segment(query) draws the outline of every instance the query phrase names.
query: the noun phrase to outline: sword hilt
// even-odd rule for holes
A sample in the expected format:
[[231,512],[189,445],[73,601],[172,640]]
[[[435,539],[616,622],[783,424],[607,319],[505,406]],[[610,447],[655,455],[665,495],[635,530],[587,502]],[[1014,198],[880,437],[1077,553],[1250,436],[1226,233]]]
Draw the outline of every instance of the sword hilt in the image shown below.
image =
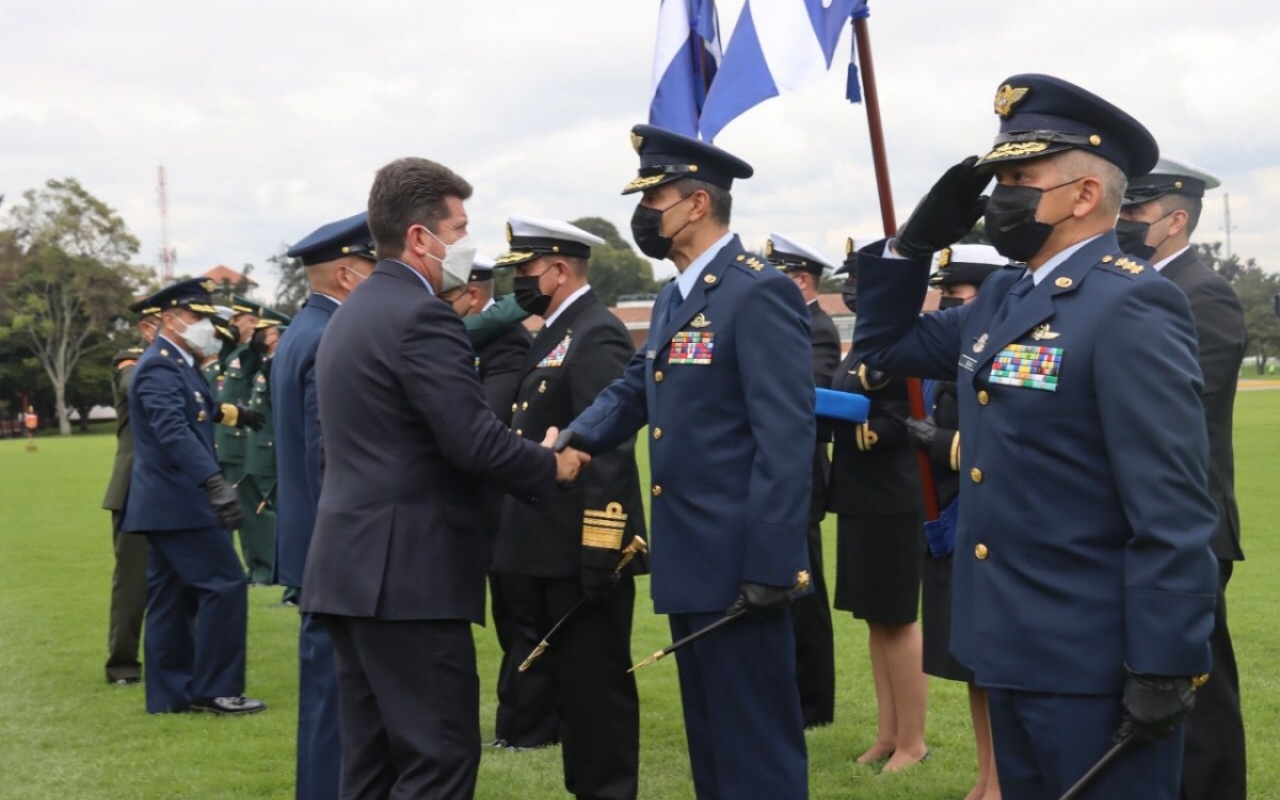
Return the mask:
[[545,651],[549,645],[548,640],[544,638],[535,648],[525,660],[518,666],[518,672],[522,673],[528,670],[531,666]]

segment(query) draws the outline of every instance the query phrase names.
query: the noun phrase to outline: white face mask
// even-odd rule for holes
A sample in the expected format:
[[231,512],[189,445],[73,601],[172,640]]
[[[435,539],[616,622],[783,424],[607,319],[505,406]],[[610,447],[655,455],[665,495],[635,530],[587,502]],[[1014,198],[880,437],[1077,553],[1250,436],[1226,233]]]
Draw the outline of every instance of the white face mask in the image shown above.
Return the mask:
[[183,339],[196,355],[206,358],[218,354],[221,349],[221,343],[217,338],[216,331],[211,321],[207,318],[201,318],[197,323],[189,324],[184,324],[184,329],[180,332]]
[[452,244],[446,244],[433,233],[424,227],[427,232],[445,247],[445,257],[441,259],[433,255],[427,254],[432,258],[440,262],[442,271],[442,281],[441,292],[446,292],[468,283],[478,248],[473,244],[468,233]]

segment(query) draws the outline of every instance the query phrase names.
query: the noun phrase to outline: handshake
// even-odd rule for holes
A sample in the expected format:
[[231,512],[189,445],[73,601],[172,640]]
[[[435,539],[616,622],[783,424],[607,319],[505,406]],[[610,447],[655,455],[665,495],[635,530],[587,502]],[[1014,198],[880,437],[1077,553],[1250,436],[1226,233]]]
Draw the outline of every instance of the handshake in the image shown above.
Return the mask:
[[575,434],[569,430],[562,432],[552,425],[547,431],[541,445],[553,450],[556,461],[556,480],[561,483],[569,483],[575,480],[582,468],[591,463],[591,456],[586,453],[571,446]]

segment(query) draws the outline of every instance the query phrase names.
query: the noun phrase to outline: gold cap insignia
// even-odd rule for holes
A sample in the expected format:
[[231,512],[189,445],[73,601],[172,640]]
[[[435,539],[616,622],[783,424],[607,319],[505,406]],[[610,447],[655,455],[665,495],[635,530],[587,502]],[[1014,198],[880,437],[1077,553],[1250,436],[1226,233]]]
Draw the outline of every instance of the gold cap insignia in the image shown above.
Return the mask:
[[773,243],[771,239],[767,239],[765,245],[765,253],[764,253],[766,257],[772,257],[775,251]]
[[1067,277],[1061,277],[1055,280],[1055,285],[1060,288],[1068,288],[1072,286],[1074,282],[1071,278]]
[[1094,134],[1089,137],[1090,144],[1096,147],[1101,145],[1102,141],[1101,136]]
[[634,150],[637,154],[639,154],[645,140],[643,136],[635,133],[631,133],[631,143]]
[[1009,84],[1005,84],[997,91],[994,102],[994,109],[997,114],[1002,117],[1007,117],[1012,110],[1014,105],[1021,101],[1028,92],[1029,88],[1013,88]]
[[640,189],[646,189],[659,183],[670,176],[664,174],[638,177],[634,179],[624,187],[624,192]]
[[854,241],[850,236],[846,241],[845,252],[847,256],[853,253],[854,245]]
[[1008,158],[1024,156],[1041,152],[1049,148],[1049,142],[1006,142],[993,149],[981,158],[980,163]]
[[511,251],[495,259],[495,266],[502,266],[511,263],[520,262],[531,258],[536,254],[531,251]]
[[951,248],[947,247],[939,252],[938,266],[940,269],[946,266],[950,263],[952,252]]
[[215,282],[211,279],[206,279],[200,283],[201,288],[206,292],[212,293],[216,287]]
[[509,222],[505,224],[505,228],[506,238],[509,244],[513,240],[513,231],[511,226]]
[[712,323],[707,319],[703,313],[698,313],[690,323],[691,327],[698,328],[704,328],[709,327]]

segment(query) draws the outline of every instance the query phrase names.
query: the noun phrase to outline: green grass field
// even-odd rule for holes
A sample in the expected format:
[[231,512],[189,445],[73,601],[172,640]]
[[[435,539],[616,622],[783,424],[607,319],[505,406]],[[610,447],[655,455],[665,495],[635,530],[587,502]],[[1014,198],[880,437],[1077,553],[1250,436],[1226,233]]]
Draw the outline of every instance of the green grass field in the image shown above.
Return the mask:
[[[250,590],[248,691],[271,704],[265,715],[233,720],[187,715],[149,717],[144,711],[141,687],[109,687],[103,679],[108,595],[112,565],[109,514],[99,508],[113,453],[113,437],[96,435],[62,439],[44,436],[33,454],[18,440],[0,440],[0,736],[0,798],[292,798],[296,681],[297,613],[278,607],[279,588]],[[1248,561],[1236,570],[1230,591],[1232,627],[1241,668],[1254,798],[1280,798],[1280,697],[1276,690],[1280,643],[1274,576],[1280,569],[1280,551],[1271,522],[1280,514],[1280,391],[1250,391],[1239,395],[1236,420],[1237,478]],[[930,761],[906,774],[880,776],[853,761],[874,737],[874,702],[862,625],[841,613],[836,619],[839,688],[836,724],[808,734],[812,796],[818,798],[954,800],[963,796],[975,777],[963,686],[933,681],[929,713]],[[648,799],[692,797],[674,662],[662,662],[639,673],[642,708],[641,796]],[[559,750],[484,753],[477,796],[486,800],[563,797]],[[498,650],[491,629],[475,629],[483,687],[482,731],[491,735]],[[644,598],[637,603],[633,652],[639,658],[668,642],[666,623]],[[828,564],[834,563],[834,519],[827,525]]]

